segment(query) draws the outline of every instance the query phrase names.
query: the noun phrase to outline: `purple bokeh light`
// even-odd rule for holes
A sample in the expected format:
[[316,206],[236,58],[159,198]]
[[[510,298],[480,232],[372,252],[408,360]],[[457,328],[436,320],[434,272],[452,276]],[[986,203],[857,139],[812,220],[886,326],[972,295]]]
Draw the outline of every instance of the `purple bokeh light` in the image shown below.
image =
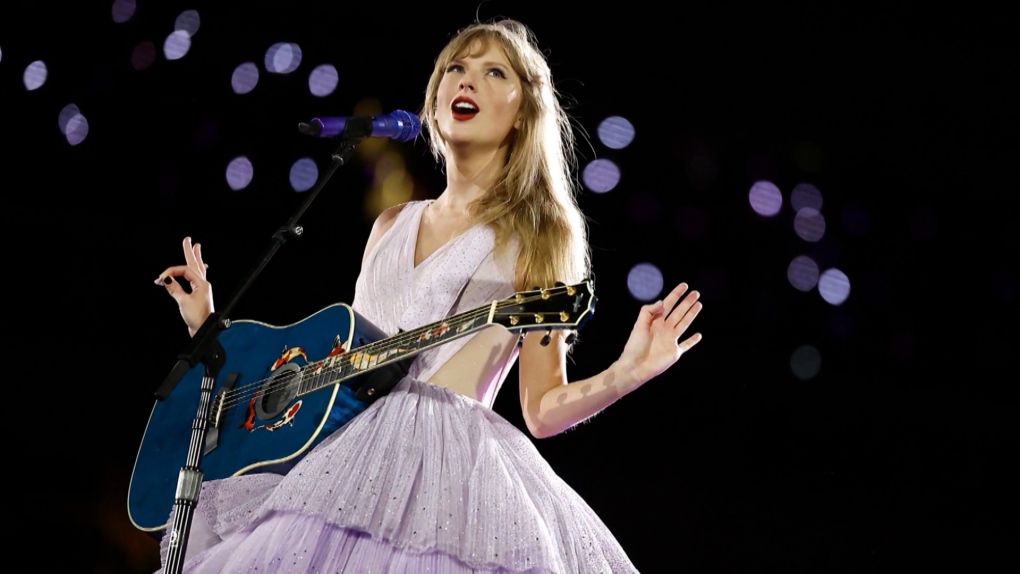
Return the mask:
[[759,180],[754,183],[749,192],[748,197],[751,208],[758,214],[762,216],[769,217],[775,216],[781,209],[783,202],[782,193],[776,185],[769,181],[763,180]]
[[608,159],[595,159],[585,166],[582,175],[582,179],[585,185],[592,191],[596,193],[604,193],[609,191],[616,187],[620,179],[620,171],[618,167],[615,163]]

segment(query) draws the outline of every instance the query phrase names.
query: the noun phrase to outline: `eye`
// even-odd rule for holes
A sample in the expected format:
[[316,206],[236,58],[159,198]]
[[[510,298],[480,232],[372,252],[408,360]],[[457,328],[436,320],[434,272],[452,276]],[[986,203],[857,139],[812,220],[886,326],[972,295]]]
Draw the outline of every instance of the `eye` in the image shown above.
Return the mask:
[[463,71],[463,67],[459,64],[455,63],[451,63],[446,67],[445,73],[458,72]]
[[493,68],[488,71],[489,76],[490,75],[496,77],[505,79],[506,75],[501,69],[497,68]]

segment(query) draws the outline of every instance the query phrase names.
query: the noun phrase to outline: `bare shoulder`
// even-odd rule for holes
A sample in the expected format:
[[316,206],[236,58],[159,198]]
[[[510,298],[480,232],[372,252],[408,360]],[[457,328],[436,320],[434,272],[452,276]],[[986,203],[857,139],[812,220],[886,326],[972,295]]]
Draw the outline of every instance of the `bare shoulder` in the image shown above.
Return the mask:
[[385,209],[377,216],[375,220],[364,250],[363,259],[370,253],[372,249],[379,240],[392,226],[398,215],[408,203],[401,203]]

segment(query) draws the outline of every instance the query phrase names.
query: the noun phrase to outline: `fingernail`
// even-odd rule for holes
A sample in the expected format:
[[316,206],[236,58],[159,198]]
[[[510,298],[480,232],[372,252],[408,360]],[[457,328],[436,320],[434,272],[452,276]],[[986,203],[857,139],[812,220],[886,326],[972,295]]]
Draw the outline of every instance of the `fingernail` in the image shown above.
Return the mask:
[[173,280],[171,276],[167,276],[162,279],[163,283],[167,285],[171,284]]

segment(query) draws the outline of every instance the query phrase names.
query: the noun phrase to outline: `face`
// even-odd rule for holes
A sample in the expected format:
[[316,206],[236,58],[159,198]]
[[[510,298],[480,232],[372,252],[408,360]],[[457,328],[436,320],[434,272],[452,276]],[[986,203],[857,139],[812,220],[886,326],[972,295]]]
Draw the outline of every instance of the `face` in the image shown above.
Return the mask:
[[456,147],[471,144],[498,146],[508,143],[513,131],[519,127],[519,113],[521,101],[521,82],[501,49],[492,41],[484,43],[480,40],[473,43],[468,51],[459,55],[450,62],[438,87],[436,103],[436,120],[440,131],[447,145]]

